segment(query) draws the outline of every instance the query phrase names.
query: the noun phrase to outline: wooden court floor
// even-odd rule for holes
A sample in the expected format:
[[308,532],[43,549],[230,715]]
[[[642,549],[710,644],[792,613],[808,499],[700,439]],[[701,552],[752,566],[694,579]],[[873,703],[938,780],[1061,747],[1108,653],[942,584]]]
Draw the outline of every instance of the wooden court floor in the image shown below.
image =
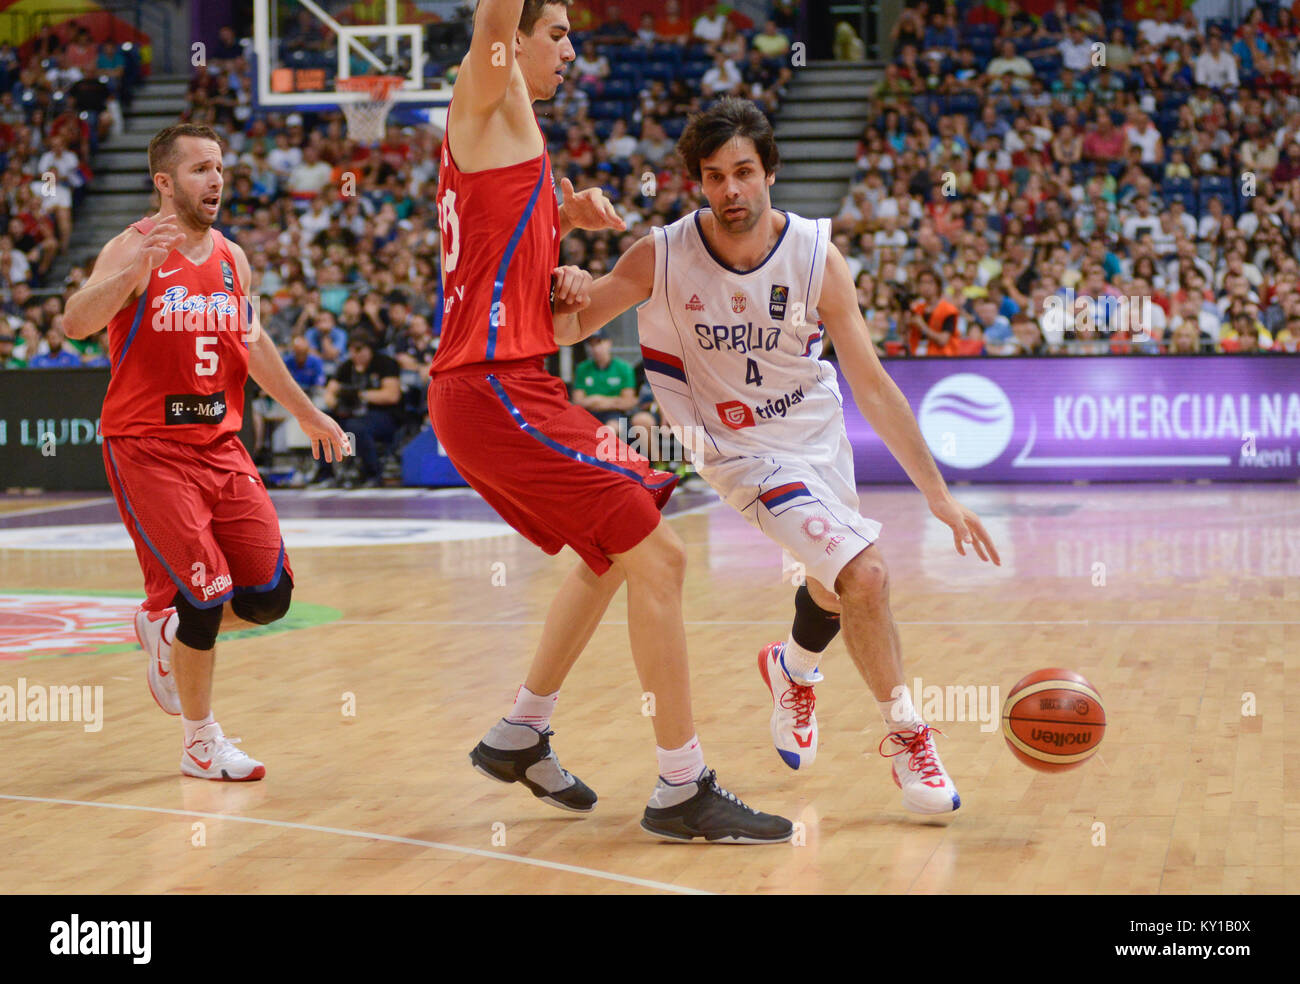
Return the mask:
[[[338,610],[335,620],[218,645],[216,714],[268,768],[264,782],[223,785],[180,777],[180,729],[149,698],[140,650],[30,660],[0,647],[0,686],[103,686],[102,729],[66,723],[0,722],[0,893],[608,893],[694,891],[738,893],[1293,893],[1300,884],[1300,498],[1296,485],[960,488],[957,495],[983,515],[1006,561],[1000,570],[954,555],[950,537],[911,490],[863,488],[863,513],[881,521],[910,685],[974,687],[991,702],[1028,671],[1058,665],[1083,673],[1102,693],[1110,726],[1097,756],[1076,771],[1044,776],[1017,764],[992,721],[930,719],[964,805],[951,819],[916,818],[904,812],[877,746],[885,730],[840,641],[832,643],[817,696],[822,748],[812,769],[795,774],[780,762],[767,736],[770,699],[754,665],[759,647],[788,633],[793,590],[782,578],[780,551],[706,494],[670,520],[690,550],[685,602],[697,723],[708,761],[725,785],[752,804],[801,822],[801,843],[763,848],[661,844],[637,826],[655,775],[652,738],[628,651],[621,594],[564,689],[553,724],[559,757],[601,796],[592,816],[567,815],[472,771],[465,755],[509,703],[530,656],[549,597],[574,556],[547,557],[513,534],[454,541],[295,549],[296,601]],[[0,528],[0,591],[138,591],[134,554],[85,546],[54,551],[5,546]],[[310,527],[325,504],[334,516],[443,517],[444,526],[490,518],[452,497],[358,499],[276,499],[286,526]],[[67,500],[8,500],[0,523],[114,523],[111,505],[94,496],[86,507]]]

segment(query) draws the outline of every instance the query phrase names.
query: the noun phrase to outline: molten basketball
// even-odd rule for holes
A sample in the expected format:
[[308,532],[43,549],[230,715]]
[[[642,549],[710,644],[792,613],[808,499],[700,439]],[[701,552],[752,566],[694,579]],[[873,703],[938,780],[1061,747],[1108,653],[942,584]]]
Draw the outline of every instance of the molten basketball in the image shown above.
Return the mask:
[[1094,754],[1104,735],[1106,720],[1100,696],[1084,677],[1070,670],[1051,668],[1030,673],[1015,684],[1003,705],[1002,718],[1004,736],[1013,753],[1023,763],[1039,771],[1055,772],[1075,768]]

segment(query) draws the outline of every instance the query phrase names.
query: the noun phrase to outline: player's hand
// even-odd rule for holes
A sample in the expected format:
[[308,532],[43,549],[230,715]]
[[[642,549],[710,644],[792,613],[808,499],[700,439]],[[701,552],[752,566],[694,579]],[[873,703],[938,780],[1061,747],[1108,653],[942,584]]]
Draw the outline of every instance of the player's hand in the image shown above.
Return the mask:
[[573,314],[586,308],[591,302],[591,287],[594,281],[590,273],[575,266],[564,266],[553,269],[552,309],[555,314]]
[[971,545],[980,559],[984,561],[992,560],[995,565],[1000,566],[1000,557],[991,538],[976,515],[949,495],[938,501],[930,504],[932,514],[950,527],[953,533],[955,548],[960,555],[966,556],[965,545]]
[[322,451],[326,462],[341,461],[343,457],[353,453],[349,440],[338,422],[314,406],[311,411],[298,418],[298,422],[311,442],[313,457],[318,460],[322,457]]
[[570,180],[566,177],[561,179],[561,188],[564,198],[563,208],[565,217],[572,227],[592,231],[610,229],[622,232],[626,230],[626,225],[602,190],[598,188],[587,189],[580,193],[576,192]]
[[161,265],[175,248],[183,241],[184,235],[176,215],[168,215],[157,223],[143,239],[140,248],[140,260],[148,265],[146,270],[151,271]]

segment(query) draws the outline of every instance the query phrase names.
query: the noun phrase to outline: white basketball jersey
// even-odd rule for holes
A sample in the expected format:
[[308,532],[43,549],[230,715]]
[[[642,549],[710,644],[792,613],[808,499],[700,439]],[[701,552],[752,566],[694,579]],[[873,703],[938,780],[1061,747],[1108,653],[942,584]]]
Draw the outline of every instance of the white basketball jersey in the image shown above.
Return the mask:
[[652,296],[638,308],[638,324],[646,377],[669,424],[686,432],[684,441],[702,472],[728,458],[779,455],[805,460],[836,455],[843,437],[842,401],[834,367],[820,359],[823,331],[817,312],[830,233],[830,219],[811,220],[788,212],[786,226],[766,259],[751,271],[739,271],[722,264],[705,243],[700,224],[701,209],[666,227],[654,229],[655,273]]

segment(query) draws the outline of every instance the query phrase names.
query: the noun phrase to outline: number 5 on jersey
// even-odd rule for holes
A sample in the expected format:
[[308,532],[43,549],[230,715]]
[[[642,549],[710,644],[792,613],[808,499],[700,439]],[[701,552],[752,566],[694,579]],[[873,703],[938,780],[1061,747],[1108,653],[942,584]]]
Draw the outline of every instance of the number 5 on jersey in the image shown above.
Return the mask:
[[220,339],[214,336],[200,336],[195,338],[196,354],[197,360],[195,370],[196,376],[211,376],[216,374],[218,366],[219,353],[214,349]]

